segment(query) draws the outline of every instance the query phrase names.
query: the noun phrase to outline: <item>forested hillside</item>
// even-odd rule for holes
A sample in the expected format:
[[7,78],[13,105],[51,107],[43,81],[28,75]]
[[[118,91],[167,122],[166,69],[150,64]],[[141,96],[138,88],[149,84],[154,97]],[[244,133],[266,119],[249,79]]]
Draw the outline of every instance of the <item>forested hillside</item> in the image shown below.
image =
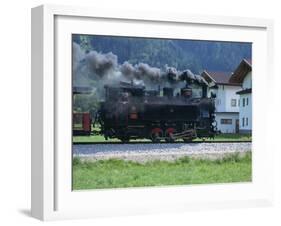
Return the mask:
[[118,56],[118,61],[121,65],[125,61],[135,64],[142,62],[152,66],[162,68],[166,65],[174,67],[180,70],[189,69],[198,74],[205,69],[215,71],[233,71],[243,58],[251,58],[251,44],[249,43],[202,41],[184,40],[151,39],[143,38],[136,38],[100,36],[73,35],[73,41],[80,45],[84,51],[96,50],[98,52],[106,53],[111,52]]

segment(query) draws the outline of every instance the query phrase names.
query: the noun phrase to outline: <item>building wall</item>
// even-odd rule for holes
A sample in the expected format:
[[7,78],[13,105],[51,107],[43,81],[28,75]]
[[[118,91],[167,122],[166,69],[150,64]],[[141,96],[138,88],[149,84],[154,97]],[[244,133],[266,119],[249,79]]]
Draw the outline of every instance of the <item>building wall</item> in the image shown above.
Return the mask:
[[[240,100],[239,113],[240,111],[239,117],[239,121],[240,121],[239,125],[239,129],[241,132],[242,133],[250,133],[252,130],[252,93],[247,93],[249,94],[241,94],[240,96]],[[242,86],[244,90],[245,89],[252,88],[252,73],[250,72],[245,76]],[[244,106],[243,103],[243,98],[244,100]],[[244,119],[244,124],[243,122]]]
[[[239,97],[241,97],[235,93],[240,90],[242,90],[240,86],[220,85],[219,84],[217,89],[210,89],[209,92],[209,96],[211,92],[212,92],[216,94],[215,106],[216,108],[216,114],[217,128],[223,133],[235,133],[236,131],[236,120],[239,120]],[[220,121],[223,119],[223,121],[231,120],[231,124],[225,124]]]
[[[239,122],[240,120],[239,126],[239,130],[242,132],[250,132],[252,129],[252,97],[251,93],[249,94],[244,94],[240,95],[240,107]],[[243,98],[245,103],[243,107]],[[244,120],[244,124],[243,122]]]
[[[226,113],[218,113],[220,112],[216,113],[217,129],[222,133],[236,133],[236,120],[239,120],[239,113],[230,113],[224,112]],[[239,124],[237,127],[239,128]],[[230,122],[231,120],[231,124]]]
[[210,89],[209,92],[212,92],[216,94],[216,99],[215,103],[216,107],[216,112],[239,112],[239,104],[238,106],[239,100],[239,95],[236,94],[237,91],[241,90],[241,87],[239,86],[219,85],[218,84],[218,89]]
[[249,72],[245,77],[243,83],[242,82],[242,87],[243,89],[252,88],[252,72]]

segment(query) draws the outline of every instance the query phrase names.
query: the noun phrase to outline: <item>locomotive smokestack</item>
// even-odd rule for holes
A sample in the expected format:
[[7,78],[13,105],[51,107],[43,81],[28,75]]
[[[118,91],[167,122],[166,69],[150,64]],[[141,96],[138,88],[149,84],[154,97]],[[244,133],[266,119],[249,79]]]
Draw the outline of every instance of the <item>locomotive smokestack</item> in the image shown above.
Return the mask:
[[186,88],[182,88],[181,91],[181,96],[185,98],[190,98],[192,95],[192,89],[188,87],[184,87]]
[[173,88],[168,87],[164,87],[163,90],[163,96],[165,96],[169,98],[173,97],[173,92],[174,92]]

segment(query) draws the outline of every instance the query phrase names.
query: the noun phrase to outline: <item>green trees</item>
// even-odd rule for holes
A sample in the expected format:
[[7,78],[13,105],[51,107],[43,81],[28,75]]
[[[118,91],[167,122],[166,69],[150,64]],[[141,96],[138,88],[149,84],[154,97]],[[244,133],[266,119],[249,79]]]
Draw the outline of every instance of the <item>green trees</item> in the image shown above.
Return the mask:
[[99,103],[98,97],[93,93],[93,94],[86,95],[84,94],[77,94],[73,96],[73,111],[78,112],[86,112],[92,110],[94,111],[98,109]]

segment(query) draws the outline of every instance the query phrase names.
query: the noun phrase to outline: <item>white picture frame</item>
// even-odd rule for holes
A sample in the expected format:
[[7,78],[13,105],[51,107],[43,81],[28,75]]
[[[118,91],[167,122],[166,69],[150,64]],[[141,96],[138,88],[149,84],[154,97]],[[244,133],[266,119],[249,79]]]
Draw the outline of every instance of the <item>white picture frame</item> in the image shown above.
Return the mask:
[[[266,94],[273,92],[268,87],[275,83],[272,70],[273,46],[273,21],[262,19],[189,15],[167,13],[138,12],[95,9],[79,7],[48,5],[44,5],[32,9],[32,186],[31,215],[42,220],[49,220],[123,215],[182,211],[199,209],[258,206],[271,205],[273,201],[273,150],[266,132],[270,130],[268,123],[267,107],[260,103],[270,106],[270,101],[266,101]],[[253,181],[249,183],[181,186],[99,190],[72,192],[71,187],[71,143],[69,127],[71,122],[70,118],[69,105],[71,97],[71,79],[67,76],[71,71],[71,44],[69,34],[78,32],[87,34],[90,28],[96,27],[100,34],[107,34],[150,37],[164,37],[237,41],[249,41],[253,43],[253,87],[260,92],[253,92]]]

